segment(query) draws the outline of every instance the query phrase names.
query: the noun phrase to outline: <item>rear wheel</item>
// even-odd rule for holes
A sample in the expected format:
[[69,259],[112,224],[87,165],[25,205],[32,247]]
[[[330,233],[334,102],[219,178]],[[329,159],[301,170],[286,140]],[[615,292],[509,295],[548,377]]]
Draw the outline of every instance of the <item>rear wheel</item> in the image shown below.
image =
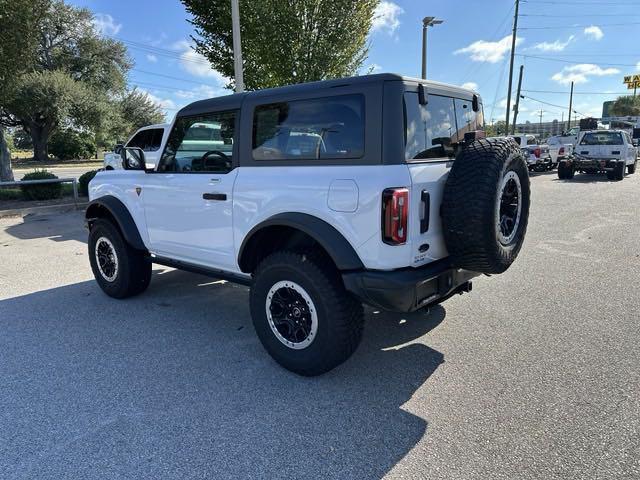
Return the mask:
[[624,162],[618,162],[612,170],[607,171],[607,177],[609,180],[620,181],[624,179],[625,174],[626,166]]
[[627,170],[628,168],[628,174],[634,174],[636,170],[637,163],[637,159],[633,164],[629,165],[628,164]]
[[308,254],[288,251],[282,251],[271,254],[261,262],[254,274],[254,281],[250,295],[250,303],[252,318],[256,332],[267,352],[283,367],[300,375],[313,376],[322,374],[341,364],[355,351],[362,337],[363,323],[363,306],[345,290],[338,272],[324,256],[313,253]]
[[558,167],[558,178],[561,179],[566,180],[571,179],[574,177],[575,171],[574,166],[565,162],[561,162]]
[[97,219],[91,226],[88,242],[88,250],[91,267],[95,278],[102,290],[108,295],[115,298],[126,298],[143,292],[149,285],[152,267],[144,252],[135,249],[126,243],[117,227],[111,222],[105,219]]

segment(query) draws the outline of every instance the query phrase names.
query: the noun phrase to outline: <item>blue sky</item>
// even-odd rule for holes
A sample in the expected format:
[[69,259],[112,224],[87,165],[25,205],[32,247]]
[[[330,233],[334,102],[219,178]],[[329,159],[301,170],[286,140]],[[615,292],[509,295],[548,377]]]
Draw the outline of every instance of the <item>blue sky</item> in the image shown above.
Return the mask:
[[[567,117],[569,82],[575,81],[574,109],[582,115],[600,116],[602,101],[616,98],[616,93],[627,93],[621,79],[625,74],[640,73],[640,52],[635,39],[640,31],[639,0],[522,0],[515,69],[524,64],[523,91],[528,98],[522,101],[519,120],[537,122],[542,108],[544,122]],[[419,76],[421,65],[421,19],[427,15],[443,19],[445,23],[429,29],[428,79],[476,88],[483,97],[487,119],[504,119],[514,0],[396,0],[381,2],[370,37],[370,53],[366,64],[377,71]],[[136,64],[130,75],[130,84],[138,86],[163,105],[170,119],[181,106],[195,100],[227,93],[223,88],[225,81],[218,73],[211,70],[205,60],[190,49],[189,35],[194,33],[183,5],[177,0],[71,0],[73,4],[89,8],[96,16],[96,26],[105,34],[123,40]]]

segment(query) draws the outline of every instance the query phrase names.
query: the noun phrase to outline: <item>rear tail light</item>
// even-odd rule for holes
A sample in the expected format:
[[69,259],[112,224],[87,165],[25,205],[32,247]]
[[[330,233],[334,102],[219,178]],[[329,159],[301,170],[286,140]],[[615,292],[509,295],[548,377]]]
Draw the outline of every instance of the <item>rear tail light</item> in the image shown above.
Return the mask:
[[559,151],[559,155],[563,155],[565,151],[564,147],[560,147]]
[[398,245],[406,243],[407,237],[407,224],[409,201],[409,192],[407,188],[392,188],[383,190],[382,201],[382,236],[385,243],[393,245]]
[[533,151],[534,155],[536,158],[540,158],[541,154],[541,149],[539,148],[535,148]]

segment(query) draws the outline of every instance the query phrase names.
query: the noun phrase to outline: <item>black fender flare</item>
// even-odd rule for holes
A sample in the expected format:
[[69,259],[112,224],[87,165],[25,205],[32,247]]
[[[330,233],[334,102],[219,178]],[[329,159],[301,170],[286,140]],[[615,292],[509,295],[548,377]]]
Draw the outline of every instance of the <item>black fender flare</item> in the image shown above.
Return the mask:
[[134,248],[138,250],[146,250],[146,248],[133,218],[124,203],[114,196],[110,195],[105,195],[94,200],[89,203],[85,212],[85,219],[88,224],[97,218],[104,217],[103,210],[107,211],[117,224],[126,242]]
[[338,230],[325,221],[308,214],[292,212],[277,214],[265,220],[252,228],[247,234],[243,240],[238,253],[238,264],[243,272],[245,271],[243,257],[246,248],[255,234],[268,227],[279,226],[291,227],[301,231],[315,240],[319,245],[325,249],[340,271],[357,270],[364,269],[364,265],[353,247]]

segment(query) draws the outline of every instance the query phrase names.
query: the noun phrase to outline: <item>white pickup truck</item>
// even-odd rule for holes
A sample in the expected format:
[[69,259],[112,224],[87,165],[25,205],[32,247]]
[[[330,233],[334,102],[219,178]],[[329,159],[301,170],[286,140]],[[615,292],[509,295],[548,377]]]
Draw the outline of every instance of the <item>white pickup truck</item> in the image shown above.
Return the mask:
[[519,145],[523,152],[527,161],[527,164],[530,171],[540,171],[551,170],[557,166],[557,158],[554,160],[550,154],[548,145],[540,144],[539,140],[534,135],[528,134],[516,134],[514,135],[510,135],[506,138],[512,138]]
[[561,141],[561,137],[558,136],[548,137],[547,142],[549,153],[554,167],[558,165],[559,161],[573,154],[574,149],[573,144],[569,143],[564,143]]
[[630,174],[635,173],[637,162],[638,148],[634,145],[628,132],[621,130],[593,130],[581,132],[573,155],[562,160],[559,165],[558,172],[559,179],[572,179],[576,172],[595,174],[605,172],[609,180],[623,180],[626,172]]
[[123,169],[122,159],[120,152],[123,147],[133,147],[142,149],[145,153],[145,158],[148,168],[152,168],[157,164],[164,145],[167,139],[171,124],[157,124],[145,126],[137,130],[128,141],[125,145],[116,145],[113,152],[106,153],[104,157],[104,166],[105,170],[114,170]]

